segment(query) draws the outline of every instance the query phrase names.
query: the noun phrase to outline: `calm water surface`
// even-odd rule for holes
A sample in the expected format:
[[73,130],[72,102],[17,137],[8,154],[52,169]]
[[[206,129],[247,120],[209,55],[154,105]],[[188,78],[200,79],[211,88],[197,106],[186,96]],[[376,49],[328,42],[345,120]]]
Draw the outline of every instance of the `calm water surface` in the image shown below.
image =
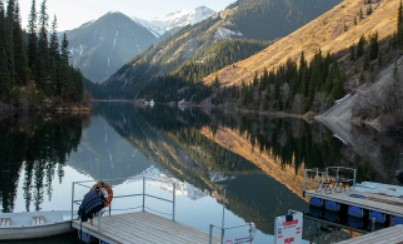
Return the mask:
[[[137,108],[129,104],[104,104],[96,105],[89,116],[42,116],[38,118],[14,118],[0,121],[0,165],[0,199],[2,212],[18,212],[48,210],[67,210],[71,208],[72,182],[84,180],[119,179],[111,182],[115,191],[123,194],[134,189],[140,189],[142,185],[131,178],[146,177],[177,183],[176,220],[207,232],[210,224],[221,226],[224,218],[224,225],[228,227],[253,222],[257,228],[255,243],[273,243],[274,217],[286,214],[289,209],[307,211],[308,205],[302,194],[303,168],[323,167],[341,165],[358,168],[359,180],[372,180],[389,183],[398,183],[393,177],[395,170],[401,168],[403,156],[401,142],[390,137],[385,138],[367,130],[353,130],[355,142],[346,143],[318,123],[308,124],[300,120],[279,119],[249,114],[244,115],[211,111],[207,113],[194,109],[179,109],[167,107]],[[317,243],[330,243],[335,237],[333,232],[307,219],[304,225],[304,239],[313,238]],[[165,184],[153,182],[146,185],[150,192],[166,197],[172,196],[172,190]],[[170,218],[172,206],[150,201],[151,211],[157,210],[160,215]],[[113,203],[114,214],[133,204],[132,200],[115,199]],[[36,242],[40,243],[59,241],[72,244],[77,241],[74,234]],[[227,236],[241,236],[247,233],[247,228],[229,232]],[[346,238],[342,231],[339,238]]]

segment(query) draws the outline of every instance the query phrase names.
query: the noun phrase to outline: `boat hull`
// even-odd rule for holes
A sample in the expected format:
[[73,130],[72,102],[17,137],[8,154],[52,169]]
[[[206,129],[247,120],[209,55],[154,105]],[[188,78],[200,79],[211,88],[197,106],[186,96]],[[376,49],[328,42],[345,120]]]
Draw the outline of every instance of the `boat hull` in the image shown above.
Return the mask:
[[50,211],[48,212],[37,212],[15,213],[0,213],[0,218],[1,222],[0,229],[0,241],[11,240],[33,239],[54,236],[74,231],[71,227],[71,211]]
[[27,227],[12,227],[0,228],[0,240],[4,241],[5,240],[12,240],[33,239],[54,236],[66,233],[73,231],[71,227],[71,221],[65,221],[60,223],[31,227],[33,226]]

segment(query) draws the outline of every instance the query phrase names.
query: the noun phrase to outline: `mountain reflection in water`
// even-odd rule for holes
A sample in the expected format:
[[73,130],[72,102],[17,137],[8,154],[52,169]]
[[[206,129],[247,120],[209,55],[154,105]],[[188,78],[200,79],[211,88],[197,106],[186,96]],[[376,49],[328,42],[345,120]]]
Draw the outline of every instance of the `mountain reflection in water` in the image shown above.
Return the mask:
[[[53,210],[52,202],[58,202],[53,195],[60,195],[59,185],[63,185],[63,191],[70,195],[71,181],[83,179],[122,179],[114,182],[115,186],[122,184],[130,177],[144,176],[174,181],[179,184],[178,197],[186,195],[199,208],[210,208],[198,205],[208,197],[215,200],[209,202],[216,208],[224,202],[224,188],[226,192],[225,205],[237,221],[253,222],[264,235],[274,233],[274,217],[287,213],[288,209],[307,210],[307,201],[301,197],[302,189],[303,168],[321,168],[334,165],[342,165],[358,168],[359,180],[374,180],[382,182],[397,183],[388,174],[399,168],[399,156],[402,151],[400,143],[394,143],[394,147],[387,147],[394,139],[366,141],[377,154],[374,158],[363,153],[363,147],[358,150],[345,145],[324,127],[317,123],[309,124],[301,120],[273,118],[255,114],[224,113],[212,111],[206,112],[196,109],[181,110],[169,107],[139,108],[130,104],[100,103],[93,109],[91,117],[67,116],[56,116],[45,119],[16,120],[12,119],[0,121],[0,139],[1,147],[0,196],[3,212],[43,210]],[[204,229],[215,220],[216,216],[210,216],[204,221],[191,220],[192,215],[199,216],[194,211],[191,215],[178,213],[178,219]],[[355,137],[364,140],[366,133],[355,129]],[[70,203],[66,200],[65,206],[69,210]],[[165,189],[163,185],[158,185],[159,189]],[[18,195],[23,195],[22,201]]]

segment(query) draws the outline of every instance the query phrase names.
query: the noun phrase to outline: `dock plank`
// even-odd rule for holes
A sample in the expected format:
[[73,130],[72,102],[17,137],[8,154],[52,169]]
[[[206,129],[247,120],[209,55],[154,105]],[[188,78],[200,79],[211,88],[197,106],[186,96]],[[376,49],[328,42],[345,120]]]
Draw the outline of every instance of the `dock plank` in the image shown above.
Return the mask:
[[[174,244],[191,243],[208,243],[209,239],[209,234],[196,229],[150,213],[144,212],[136,212],[138,213],[121,214],[101,217],[100,231],[98,233],[98,218],[94,218],[93,225],[86,222],[82,223],[82,227],[83,231],[89,233],[94,236],[102,239],[111,243],[170,243]],[[77,229],[81,228],[79,220],[74,220],[72,226]],[[220,239],[216,236],[213,236],[213,243],[219,243]]]
[[182,228],[176,228],[175,226],[171,226],[173,221],[168,221],[164,223],[164,220],[157,222],[158,221],[153,221],[151,216],[150,220],[144,221],[144,218],[116,218],[115,221],[120,222],[121,225],[128,224],[137,228],[137,230],[141,230],[145,232],[149,229],[151,229],[157,234],[161,234],[161,237],[166,237],[167,241],[172,238],[177,239],[177,237],[171,235],[172,231],[177,232],[182,231],[181,239],[177,240],[180,241],[186,239],[189,241],[199,239],[199,238],[204,239],[206,233],[202,233],[191,228],[186,231]]
[[347,240],[337,243],[340,244],[366,244],[370,243],[385,244],[399,244],[403,243],[403,225],[397,225],[392,227],[391,227],[373,232],[362,236]]
[[[153,228],[148,225],[147,226],[143,225],[140,223],[124,222],[123,220],[115,219],[113,225],[114,226],[118,228],[126,229],[129,230],[125,233],[129,236],[131,236],[133,231],[134,232],[136,236],[137,235],[141,237],[143,236],[147,236],[150,232],[155,233],[151,236],[149,236],[147,240],[157,243],[161,241],[165,243],[171,242],[171,243],[175,242],[179,242],[182,241],[182,238],[178,238],[177,236],[173,235],[169,235],[169,233],[165,233],[157,228]],[[114,232],[116,231],[112,230],[110,231]]]
[[[320,198],[325,200],[329,200],[349,205],[360,207],[366,209],[378,211],[383,213],[390,214],[396,216],[403,217],[403,200],[399,198],[395,197],[385,196],[385,195],[369,193],[354,191],[353,190],[341,192],[333,192],[329,194],[325,193],[317,192],[314,190],[309,190],[304,193],[308,196]],[[353,197],[355,196],[363,196],[363,198]]]

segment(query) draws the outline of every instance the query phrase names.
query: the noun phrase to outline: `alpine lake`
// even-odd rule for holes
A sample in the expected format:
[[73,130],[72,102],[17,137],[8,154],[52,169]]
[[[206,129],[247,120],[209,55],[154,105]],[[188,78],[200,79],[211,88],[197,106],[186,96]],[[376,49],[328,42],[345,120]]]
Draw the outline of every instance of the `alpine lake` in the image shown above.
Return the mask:
[[[72,186],[74,181],[115,179],[109,181],[116,193],[125,194],[134,189],[141,189],[141,177],[160,180],[146,185],[147,189],[156,195],[167,198],[172,197],[173,191],[165,182],[176,183],[175,220],[208,233],[210,224],[228,227],[242,225],[253,222],[256,227],[254,243],[273,243],[275,217],[287,214],[288,210],[309,211],[308,199],[302,196],[302,185],[305,168],[322,168],[339,165],[357,169],[357,182],[367,180],[385,183],[400,184],[394,177],[395,171],[403,167],[403,142],[392,135],[381,135],[368,128],[352,128],[350,141],[344,140],[318,122],[307,123],[303,120],[278,118],[249,113],[243,114],[234,112],[212,111],[205,112],[197,108],[180,108],[165,106],[139,107],[129,103],[99,103],[93,107],[90,114],[82,115],[49,114],[40,116],[4,118],[0,120],[0,199],[2,212],[16,212],[62,210],[70,210],[72,205]],[[308,244],[311,239],[316,243],[328,243],[349,238],[349,232],[309,219],[304,219],[303,238]],[[78,243],[77,232],[41,240],[20,241],[17,243]],[[172,218],[172,204],[149,199],[149,212]],[[115,198],[112,202],[112,215],[136,206],[136,200]],[[247,236],[249,229],[245,227],[226,232],[226,238]],[[85,194],[85,189],[74,194]],[[220,235],[220,231],[215,231],[214,235]],[[74,206],[75,214],[78,206]]]

